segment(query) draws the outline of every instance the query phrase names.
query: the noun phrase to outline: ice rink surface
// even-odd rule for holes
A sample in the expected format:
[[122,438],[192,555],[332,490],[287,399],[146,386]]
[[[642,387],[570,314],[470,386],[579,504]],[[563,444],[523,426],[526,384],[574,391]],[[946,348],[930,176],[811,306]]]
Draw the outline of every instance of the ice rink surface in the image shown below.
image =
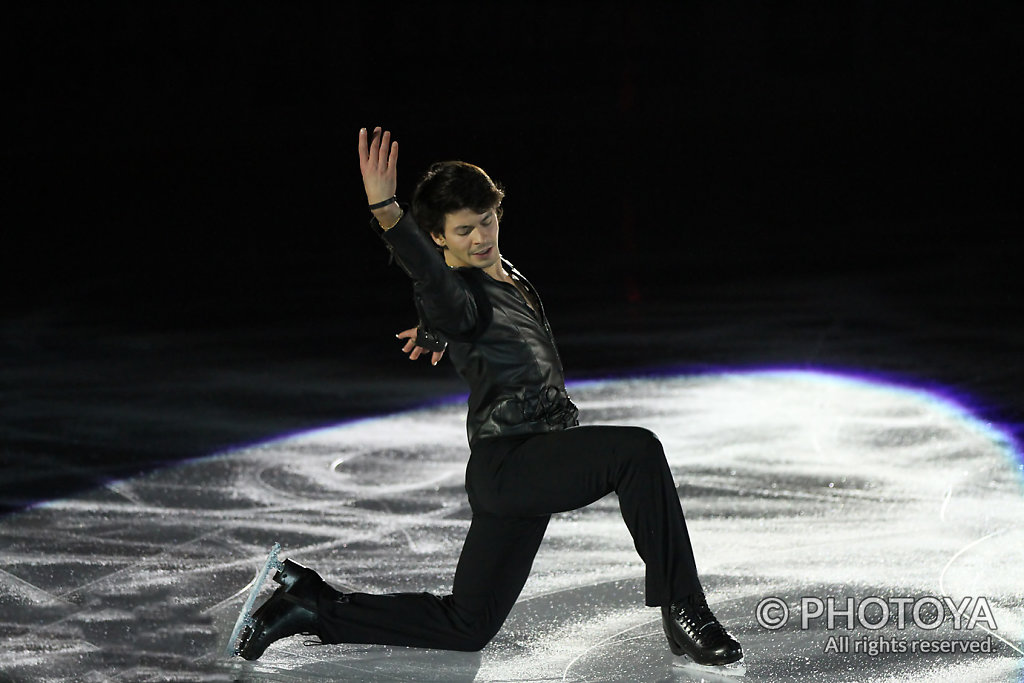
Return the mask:
[[[678,666],[665,644],[658,611],[643,606],[641,566],[612,495],[585,509],[555,516],[520,599],[499,635],[479,654],[354,645],[308,646],[301,636],[275,644],[254,664],[220,655],[250,583],[273,542],[281,542],[284,556],[315,568],[334,585],[372,592],[448,591],[470,513],[462,481],[467,455],[464,402],[456,398],[440,405],[304,432],[174,466],[2,518],[4,564],[0,579],[5,637],[0,668],[8,681],[269,681],[334,680],[513,681],[724,680]],[[1019,465],[1010,440],[961,406],[936,394],[857,377],[810,371],[773,370],[655,376],[571,384],[583,424],[640,424],[659,434],[675,476],[709,603],[745,648],[746,681],[1019,681],[1024,647],[1024,502]],[[953,600],[963,615],[929,613],[932,598]],[[851,597],[855,613],[812,616],[816,605],[845,610]],[[921,652],[932,647],[973,647],[981,652]]]

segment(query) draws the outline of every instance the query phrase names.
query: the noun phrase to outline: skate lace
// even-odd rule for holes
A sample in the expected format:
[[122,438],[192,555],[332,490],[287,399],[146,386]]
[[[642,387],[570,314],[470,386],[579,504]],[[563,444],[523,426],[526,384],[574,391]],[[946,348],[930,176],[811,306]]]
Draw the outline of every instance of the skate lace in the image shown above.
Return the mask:
[[716,637],[727,635],[724,628],[711,611],[705,599],[699,594],[688,598],[689,610],[684,602],[675,606],[674,612],[677,620],[686,622],[695,633]]

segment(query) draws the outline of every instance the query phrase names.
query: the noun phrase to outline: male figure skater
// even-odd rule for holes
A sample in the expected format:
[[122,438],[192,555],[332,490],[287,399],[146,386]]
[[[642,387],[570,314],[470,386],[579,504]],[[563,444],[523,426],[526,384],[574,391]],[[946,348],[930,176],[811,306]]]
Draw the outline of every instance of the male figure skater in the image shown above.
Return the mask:
[[471,453],[467,467],[466,486],[473,515],[449,595],[342,593],[330,587],[312,570],[288,560],[274,578],[282,586],[253,614],[253,624],[242,633],[240,655],[254,661],[273,641],[300,633],[317,636],[325,643],[368,643],[472,651],[482,649],[499,630],[525,583],[551,514],[581,508],[615,490],[625,522],[646,565],[645,604],[661,607],[664,629],[672,651],[700,665],[725,666],[742,660],[741,648],[712,614],[704,598],[676,488],[659,439],[651,432],[640,427],[578,426],[577,411],[565,389],[562,365],[539,294],[499,252],[499,222],[504,194],[481,168],[459,161],[434,164],[415,189],[410,213],[396,203],[398,144],[378,126],[369,141],[366,128],[359,131],[358,146],[361,173],[374,223],[412,278],[417,305],[431,327],[448,339],[450,360],[471,388],[467,426]]

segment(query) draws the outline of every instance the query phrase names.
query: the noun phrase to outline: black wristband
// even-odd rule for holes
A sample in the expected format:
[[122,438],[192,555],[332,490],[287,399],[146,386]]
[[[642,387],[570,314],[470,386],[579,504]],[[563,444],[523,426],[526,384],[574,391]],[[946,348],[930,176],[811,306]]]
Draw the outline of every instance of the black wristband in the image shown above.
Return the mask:
[[369,205],[369,210],[373,210],[381,208],[386,206],[397,201],[397,196],[392,196],[392,197],[377,203]]

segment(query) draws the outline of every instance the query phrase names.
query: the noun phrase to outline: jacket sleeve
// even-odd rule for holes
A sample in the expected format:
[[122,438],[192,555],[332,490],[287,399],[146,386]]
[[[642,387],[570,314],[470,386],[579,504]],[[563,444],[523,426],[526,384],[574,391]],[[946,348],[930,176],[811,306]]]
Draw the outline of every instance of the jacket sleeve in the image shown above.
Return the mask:
[[427,318],[432,327],[452,337],[461,337],[475,329],[478,323],[478,310],[474,295],[463,278],[456,274],[440,257],[436,249],[417,225],[410,211],[406,210],[399,223],[385,232],[374,217],[371,221],[371,227],[379,233],[402,267],[412,279],[417,306]]

